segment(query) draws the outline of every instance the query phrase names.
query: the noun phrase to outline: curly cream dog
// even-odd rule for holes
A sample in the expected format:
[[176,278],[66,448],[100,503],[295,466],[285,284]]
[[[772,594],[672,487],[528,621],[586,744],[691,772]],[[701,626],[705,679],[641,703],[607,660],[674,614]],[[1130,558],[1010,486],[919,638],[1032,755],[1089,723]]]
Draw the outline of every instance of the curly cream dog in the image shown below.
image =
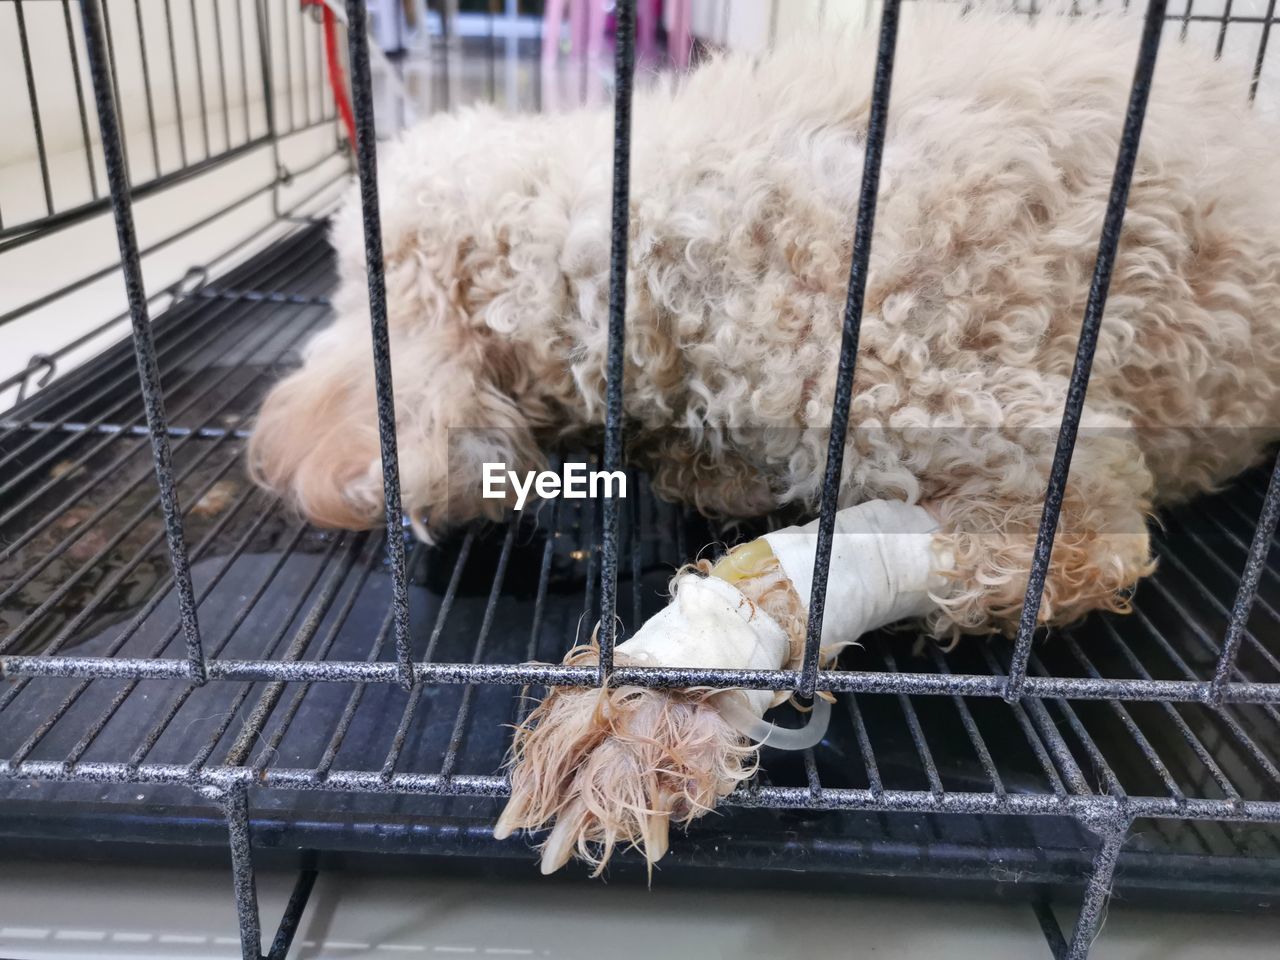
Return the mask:
[[[1018,618],[1131,83],[1139,28],[1137,19],[1018,20],[932,11],[905,22],[900,35],[840,506],[887,499],[925,505],[939,525],[935,545],[947,583],[923,618],[934,635],[1011,630]],[[724,56],[679,83],[636,95],[625,387],[628,457],[650,469],[660,493],[722,515],[755,515],[789,503],[815,510],[826,447],[874,58],[872,38],[806,37],[760,59]],[[1145,524],[1152,510],[1217,486],[1258,460],[1280,433],[1280,136],[1246,104],[1247,75],[1171,41],[1161,53],[1040,618],[1056,624],[1098,609],[1120,610],[1151,562]],[[431,119],[386,152],[380,174],[389,309],[405,510],[436,527],[494,511],[480,496],[481,462],[534,470],[557,442],[591,436],[602,421],[607,314],[610,160],[608,111],[521,118],[480,110]],[[347,527],[377,526],[382,506],[359,204],[353,195],[333,227],[342,270],[335,323],[308,346],[303,366],[273,390],[261,412],[250,451],[255,474],[319,523]],[[694,817],[749,763],[722,743],[698,761],[712,785],[662,814]],[[542,785],[511,823],[532,826],[563,810],[572,758]],[[578,805],[579,837],[644,841],[652,825],[643,816],[603,832]]]

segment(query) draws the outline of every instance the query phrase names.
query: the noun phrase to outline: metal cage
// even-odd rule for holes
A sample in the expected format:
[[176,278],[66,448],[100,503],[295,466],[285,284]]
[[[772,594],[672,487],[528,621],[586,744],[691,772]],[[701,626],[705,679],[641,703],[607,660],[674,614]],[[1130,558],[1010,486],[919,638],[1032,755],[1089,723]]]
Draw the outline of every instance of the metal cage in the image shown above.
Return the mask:
[[[183,99],[171,2],[158,37],[134,5],[145,97],[121,102],[109,2],[60,0],[75,87],[87,194],[66,201],[51,177],[26,19],[39,0],[2,0],[20,42],[41,178],[36,213],[15,219],[0,203],[0,254],[45,241],[69,225],[112,211],[120,259],[0,316],[0,326],[122,270],[129,308],[91,332],[109,335],[128,317],[132,335],[30,396],[90,334],[35,358],[0,383],[17,395],[0,428],[0,678],[0,787],[37,783],[52,802],[11,835],[72,836],[58,812],[102,788],[149,791],[148,803],[205,811],[217,803],[225,828],[196,812],[204,844],[228,837],[244,957],[286,955],[316,873],[305,865],[275,940],[264,955],[254,881],[254,846],[523,855],[521,844],[484,838],[507,784],[500,770],[506,723],[528,709],[519,688],[549,684],[736,687],[839,694],[844,710],[828,741],[793,760],[766,751],[762,774],[724,801],[734,809],[725,824],[698,828],[676,855],[693,867],[799,865],[830,874],[858,873],[860,862],[909,878],[992,877],[991,856],[1029,888],[1054,956],[1085,957],[1095,936],[1119,865],[1134,883],[1250,902],[1277,885],[1280,809],[1280,574],[1267,564],[1280,514],[1280,470],[1246,476],[1227,494],[1175,514],[1156,536],[1161,571],[1140,589],[1131,618],[1096,617],[1036,651],[1032,642],[1163,28],[1205,23],[1221,33],[1238,21],[1261,26],[1250,97],[1256,93],[1276,12],[1271,0],[1263,17],[1167,11],[1166,0],[1149,0],[1119,152],[1017,639],[908,658],[893,641],[875,641],[838,669],[820,670],[818,646],[902,3],[884,0],[821,511],[819,545],[803,669],[755,672],[615,667],[616,617],[635,625],[657,600],[655,589],[708,525],[642,491],[627,501],[563,505],[430,548],[409,539],[401,513],[379,217],[373,87],[365,3],[348,0],[342,49],[325,51],[321,29],[292,2],[192,3],[185,29],[216,31],[216,65],[195,66],[200,121],[167,164],[157,134],[161,85],[145,74],[165,60],[178,113]],[[361,187],[387,514],[384,534],[326,534],[291,521],[267,496],[233,484],[247,418],[272,372],[327,315],[331,268],[321,218],[302,213],[349,175],[341,122],[319,85],[329,58],[351,74],[355,170]],[[134,206],[243,157],[269,155],[270,173],[232,208],[267,198],[270,222],[287,227],[264,251],[245,259],[237,245],[160,290],[145,286],[141,260],[228,211],[139,247]],[[621,469],[630,128],[635,32],[635,0],[619,0],[614,97],[613,208],[604,470]],[[531,661],[562,649],[582,613],[600,622],[600,667],[541,666]],[[1041,895],[1084,885],[1076,928],[1064,938]],[[290,139],[316,129],[336,132],[321,152],[302,161],[284,159]],[[119,110],[144,110],[149,136],[125,143]],[[1126,851],[1134,821],[1151,824],[1157,841]],[[397,824],[401,842],[351,822]],[[31,803],[11,790],[0,801],[21,812]],[[95,124],[106,177],[98,182]],[[405,821],[396,802],[421,802]],[[287,196],[307,175],[320,184]]]

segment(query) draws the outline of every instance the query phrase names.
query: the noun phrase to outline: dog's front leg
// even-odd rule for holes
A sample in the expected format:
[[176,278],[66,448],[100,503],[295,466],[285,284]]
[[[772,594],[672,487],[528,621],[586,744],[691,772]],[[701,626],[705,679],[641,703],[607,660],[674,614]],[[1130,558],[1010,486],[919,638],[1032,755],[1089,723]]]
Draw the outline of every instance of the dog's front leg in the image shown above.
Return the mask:
[[[513,794],[494,831],[498,837],[555,824],[542,849],[543,873],[553,872],[576,854],[602,869],[617,844],[639,847],[651,864],[666,852],[670,821],[685,824],[714,808],[718,800],[755,771],[755,747],[762,741],[777,746],[812,746],[813,736],[782,735],[761,717],[784,696],[764,691],[690,691],[635,687],[596,689],[556,687],[516,731],[511,776]],[[817,539],[817,524],[785,529],[738,547],[713,566],[706,560],[676,575],[672,603],[616,649],[615,663],[626,666],[772,670],[798,667],[802,658]],[[934,549],[936,521],[923,507],[875,500],[838,513],[822,637],[824,660],[877,626],[927,614],[936,606],[931,592],[945,583],[936,570],[948,561]],[[595,646],[581,646],[567,654],[566,664],[583,665],[599,662]]]

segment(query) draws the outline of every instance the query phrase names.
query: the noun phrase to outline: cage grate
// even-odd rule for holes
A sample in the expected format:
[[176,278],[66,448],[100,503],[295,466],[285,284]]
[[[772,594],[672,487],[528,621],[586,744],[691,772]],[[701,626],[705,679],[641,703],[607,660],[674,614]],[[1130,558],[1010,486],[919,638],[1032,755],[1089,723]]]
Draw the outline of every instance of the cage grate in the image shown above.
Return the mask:
[[[1154,535],[1160,568],[1141,585],[1129,618],[1095,617],[1032,650],[1034,621],[1140,131],[1143,105],[1164,20],[1258,23],[1261,29],[1251,93],[1256,92],[1274,15],[1207,17],[1151,0],[1115,180],[1019,638],[913,653],[900,635],[878,634],[822,672],[816,651],[844,433],[834,430],[824,481],[823,522],[803,670],[736,672],[611,667],[615,610],[624,635],[662,606],[667,578],[698,544],[742,537],[652,496],[639,475],[625,510],[611,501],[556,504],[501,526],[479,525],[435,547],[412,543],[401,521],[382,271],[368,270],[388,515],[385,531],[337,534],[304,526],[249,483],[241,468],[249,418],[273,378],[296,361],[298,346],[329,318],[333,263],[321,222],[279,207],[280,185],[329,161],[330,153],[290,172],[280,163],[283,140],[336,119],[308,93],[323,57],[287,4],[260,3],[250,24],[237,2],[233,58],[218,2],[187,24],[218,82],[210,86],[198,61],[198,137],[180,141],[181,166],[162,169],[149,76],[142,104],[120,105],[109,2],[83,0],[89,78],[106,155],[102,196],[90,148],[83,84],[76,74],[91,200],[59,209],[49,179],[29,54],[24,57],[45,200],[43,217],[0,226],[0,251],[31,241],[93,214],[114,211],[130,296],[130,317],[135,336],[6,412],[0,432],[0,801],[29,815],[18,837],[59,836],[76,816],[81,829],[171,843],[190,842],[193,794],[218,805],[225,823],[201,836],[230,845],[244,956],[262,956],[251,849],[272,817],[271,842],[302,848],[524,857],[523,844],[488,835],[507,783],[501,769],[514,724],[544,684],[748,687],[838,693],[843,705],[823,746],[794,755],[764,749],[760,774],[725,800],[733,816],[698,822],[678,851],[676,868],[735,867],[844,877],[879,872],[934,881],[1014,884],[1034,900],[1054,954],[1085,955],[1118,869],[1123,890],[1258,904],[1280,887],[1280,659],[1271,641],[1280,623],[1280,568],[1270,564],[1280,506],[1280,472],[1253,471],[1224,493],[1176,511]],[[138,260],[202,226],[197,223],[139,250],[128,204],[259,147],[270,147],[277,175],[234,204],[267,195],[292,234],[213,281],[229,251],[158,294],[142,289]],[[616,70],[609,383],[604,464],[620,461],[631,70],[634,63],[634,3],[621,2]],[[885,0],[833,422],[848,414],[899,8]],[[348,0],[349,58],[369,263],[380,263],[372,92],[364,4]],[[244,76],[256,48],[263,82],[266,132],[231,124],[228,62]],[[1048,889],[1085,884],[1082,912],[1068,941],[1043,907]],[[600,667],[547,666],[599,619],[605,626]],[[305,866],[269,956],[284,956],[316,872]],[[115,271],[114,263],[0,317],[0,326]],[[0,389],[50,374],[72,345],[35,358]],[[146,109],[147,135],[130,153],[115,111]],[[272,85],[274,38],[300,89]],[[165,53],[175,61],[174,24],[166,3]],[[29,785],[40,784],[42,803],[31,809]]]
[[[208,431],[242,422],[311,331],[325,322],[332,260],[320,226],[306,227],[228,277],[228,287],[266,290],[259,298],[186,297],[156,322],[155,341],[174,432],[175,473],[190,539],[193,577],[211,674],[230,683],[192,685],[176,670],[180,629],[145,439],[130,432],[144,417],[124,346],[14,412],[0,448],[11,503],[3,522],[4,653],[51,663],[74,657],[175,664],[167,679],[14,677],[0,700],[0,748],[5,776],[67,780],[81,774],[122,783],[227,785],[255,781],[301,790],[501,795],[504,725],[518,719],[525,703],[517,686],[469,685],[468,667],[557,660],[579,632],[601,539],[591,506],[559,504],[519,523],[473,530],[437,548],[413,547],[408,559],[414,662],[456,672],[456,684],[398,688],[382,535],[334,534],[303,527],[253,488],[241,471],[242,440],[232,430]],[[1056,699],[1009,705],[998,695],[1014,651],[999,640],[915,656],[891,633],[844,658],[839,673],[884,676],[886,690],[849,696],[833,742],[796,763],[774,753],[761,780],[730,801],[755,807],[1069,813],[1112,800],[1144,815],[1266,818],[1280,805],[1280,719],[1273,704]],[[1095,618],[1042,647],[1030,660],[1029,679],[1204,683],[1215,668],[1237,570],[1247,549],[1244,516],[1263,499],[1257,473],[1232,490],[1174,514],[1159,542],[1160,571],[1140,589],[1131,618]],[[686,544],[725,535],[645,493],[622,516],[619,596],[639,597],[641,618],[660,607],[666,579],[681,559],[673,526]],[[983,695],[917,695],[907,686],[914,677],[974,677],[990,682]],[[1275,681],[1276,659],[1261,642],[1245,649],[1236,670],[1251,683]],[[1260,580],[1251,638],[1272,623],[1280,585],[1272,568]],[[323,683],[328,665],[376,665],[381,683]],[[117,410],[108,432],[59,430],[53,425],[83,420],[86,408]],[[271,664],[279,676],[258,677],[253,663]],[[623,623],[639,622],[626,603]]]

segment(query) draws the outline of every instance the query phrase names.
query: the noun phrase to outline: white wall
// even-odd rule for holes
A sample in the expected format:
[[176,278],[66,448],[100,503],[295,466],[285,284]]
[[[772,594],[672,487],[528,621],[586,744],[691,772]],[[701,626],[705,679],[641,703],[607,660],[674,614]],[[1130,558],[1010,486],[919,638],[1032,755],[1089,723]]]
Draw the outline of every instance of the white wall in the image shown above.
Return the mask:
[[[180,114],[188,162],[218,153],[245,140],[246,103],[250,137],[259,137],[267,130],[256,18],[260,0],[172,0],[169,5],[175,49],[171,67],[164,0],[104,0],[114,46],[121,115],[134,183],[141,183],[155,176],[142,53],[145,44],[151,94],[151,115],[157,128],[161,174],[182,166],[176,123]],[[72,65],[73,58],[61,2],[26,2],[23,8],[45,147],[53,173],[55,207],[63,209],[91,199]],[[36,160],[36,142],[14,3],[0,3],[0,146],[0,214],[8,225],[42,214],[43,198],[19,168]],[[325,97],[321,31],[310,15],[299,12],[296,0],[262,0],[268,14],[277,110],[282,124],[288,128],[290,96],[295,117],[301,125],[308,109],[317,117]],[[97,144],[97,128],[78,3],[69,4],[74,55],[80,71],[91,145]],[[289,47],[286,55],[285,16],[287,10]],[[208,115],[208,148],[205,142],[204,115]],[[141,35],[136,10],[141,10]],[[197,59],[196,32],[201,42]]]

